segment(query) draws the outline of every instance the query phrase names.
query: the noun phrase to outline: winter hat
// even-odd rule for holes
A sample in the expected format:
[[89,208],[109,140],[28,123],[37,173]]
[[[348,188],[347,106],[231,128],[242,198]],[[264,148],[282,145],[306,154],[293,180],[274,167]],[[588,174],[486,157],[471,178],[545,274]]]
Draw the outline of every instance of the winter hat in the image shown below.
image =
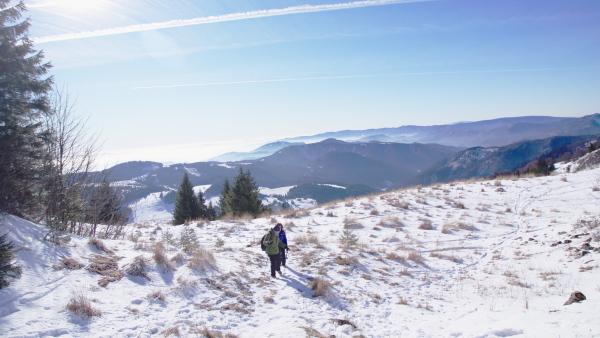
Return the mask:
[[277,232],[281,231],[282,226],[279,222],[273,229],[276,233]]

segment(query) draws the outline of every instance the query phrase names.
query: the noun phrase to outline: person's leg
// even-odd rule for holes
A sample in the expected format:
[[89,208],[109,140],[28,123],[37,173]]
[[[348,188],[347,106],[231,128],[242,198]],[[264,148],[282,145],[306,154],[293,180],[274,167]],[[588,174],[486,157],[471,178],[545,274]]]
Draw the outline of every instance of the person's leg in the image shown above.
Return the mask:
[[281,266],[286,266],[286,254],[285,250],[281,250],[280,255],[281,253]]
[[275,260],[274,265],[275,263],[275,271],[277,271],[280,275],[281,273],[280,269],[281,261],[281,254],[279,253],[275,255],[273,255]]
[[271,265],[271,275],[272,277],[276,277],[276,272],[279,268],[277,264],[277,263],[279,260],[278,258],[279,254],[275,254],[277,255],[268,255]]

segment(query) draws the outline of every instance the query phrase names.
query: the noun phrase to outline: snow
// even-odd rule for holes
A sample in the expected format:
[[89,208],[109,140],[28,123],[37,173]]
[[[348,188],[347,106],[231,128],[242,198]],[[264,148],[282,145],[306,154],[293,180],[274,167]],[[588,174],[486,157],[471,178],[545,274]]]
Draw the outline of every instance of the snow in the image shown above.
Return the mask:
[[327,186],[339,189],[343,189],[343,190],[347,189],[346,187],[330,184],[318,184],[322,186]]
[[184,169],[191,175],[201,177],[199,176],[203,176],[198,172],[198,170],[194,168],[188,168],[184,166]]
[[261,187],[259,188],[259,192],[264,195],[269,196],[277,195],[284,196],[288,194],[289,190],[290,190],[296,186],[286,186],[288,187],[271,188]]
[[134,222],[140,222],[154,220],[172,220],[173,216],[172,215],[174,208],[174,204],[166,204],[161,197],[161,193],[163,196],[170,191],[164,191],[160,192],[151,193],[145,197],[138,200],[129,205],[133,213],[132,217]]
[[[600,168],[573,173],[564,171],[548,177],[447,184],[393,192],[319,206],[315,208],[253,220],[237,220],[173,226],[166,221],[144,221],[128,227],[128,234],[121,240],[101,240],[113,255],[101,251],[86,238],[73,235],[71,242],[60,247],[42,240],[45,232],[41,226],[6,214],[0,228],[19,249],[17,262],[23,267],[23,275],[0,292],[0,331],[3,337],[63,336],[68,337],[147,337],[178,332],[180,336],[200,336],[201,330],[244,337],[305,337],[309,334],[343,337],[600,337],[599,305],[600,293],[599,254],[596,250],[580,257],[582,244],[599,248],[600,228],[582,229],[580,220],[600,219],[600,192],[598,188]],[[276,221],[284,224],[290,246],[288,265],[280,278],[270,280],[266,257],[256,242]],[[147,278],[128,275],[103,287],[97,284],[102,276],[86,270],[95,254],[115,258],[121,271],[125,271],[139,255],[148,259]],[[201,246],[214,255],[216,268],[192,269],[188,265],[190,258],[176,243],[184,229],[194,229]],[[76,294],[83,295],[102,316],[82,317],[65,309],[66,304]],[[359,246],[344,252],[339,240],[345,225],[352,223],[359,238]],[[174,272],[153,260],[153,245],[165,240],[167,257],[176,259]],[[327,280],[330,286],[321,297],[308,285],[317,278]],[[81,270],[61,269],[61,258],[71,258],[85,265]],[[572,291],[581,291],[588,300],[563,306]],[[148,297],[159,290],[165,300]],[[318,244],[306,240],[315,235]],[[217,238],[226,244],[217,247]]]

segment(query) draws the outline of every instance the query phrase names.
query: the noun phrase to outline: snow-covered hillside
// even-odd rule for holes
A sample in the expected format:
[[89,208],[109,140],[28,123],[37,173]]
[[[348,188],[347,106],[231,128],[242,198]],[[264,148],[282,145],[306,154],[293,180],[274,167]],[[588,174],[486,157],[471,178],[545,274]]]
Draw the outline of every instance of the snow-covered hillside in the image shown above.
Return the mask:
[[[340,202],[262,219],[171,226],[167,221],[147,221],[131,225],[124,240],[105,240],[93,246],[88,239],[75,236],[69,244],[61,248],[40,240],[45,233],[39,226],[12,216],[4,216],[0,232],[10,231],[9,237],[20,250],[19,261],[24,275],[0,292],[0,332],[3,337],[73,336],[78,337],[147,337],[155,335],[230,337],[558,337],[600,337],[600,275],[598,265],[600,258],[600,168],[576,173],[558,173],[552,176],[450,184],[394,192]],[[270,279],[266,256],[257,244],[258,239],[278,221],[284,224],[291,247],[288,264],[280,278]],[[74,297],[90,303],[91,317],[73,313],[65,308]],[[360,238],[357,246],[345,251],[339,239],[347,228]],[[187,253],[182,250],[193,229],[203,250]],[[564,305],[572,291],[580,291],[588,298],[584,302]],[[161,256],[161,244],[168,259]]]

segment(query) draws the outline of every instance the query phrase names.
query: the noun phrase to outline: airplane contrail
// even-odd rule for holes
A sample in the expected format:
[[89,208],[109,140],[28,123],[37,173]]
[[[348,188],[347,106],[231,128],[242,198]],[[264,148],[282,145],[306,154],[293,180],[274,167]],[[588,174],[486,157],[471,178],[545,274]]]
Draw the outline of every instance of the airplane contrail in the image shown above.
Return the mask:
[[180,87],[211,86],[220,85],[248,84],[259,83],[282,82],[300,81],[319,80],[342,79],[363,78],[386,77],[409,75],[432,75],[455,74],[493,73],[512,72],[523,72],[546,71],[575,70],[581,70],[600,69],[600,65],[599,67],[549,68],[512,69],[485,70],[473,71],[457,71],[423,72],[413,72],[399,73],[381,74],[359,75],[338,76],[320,77],[289,78],[285,79],[248,80],[244,81],[216,82],[205,83],[185,84],[146,86],[136,87],[130,88],[134,90],[143,89],[175,88]]
[[35,43],[45,43],[58,41],[78,39],[136,32],[203,24],[231,21],[276,16],[305,13],[338,10],[374,6],[378,6],[429,1],[434,0],[364,0],[351,2],[333,4],[313,5],[303,5],[277,9],[271,9],[242,12],[188,19],[183,19],[152,23],[134,25],[104,29],[39,37],[30,38]]

